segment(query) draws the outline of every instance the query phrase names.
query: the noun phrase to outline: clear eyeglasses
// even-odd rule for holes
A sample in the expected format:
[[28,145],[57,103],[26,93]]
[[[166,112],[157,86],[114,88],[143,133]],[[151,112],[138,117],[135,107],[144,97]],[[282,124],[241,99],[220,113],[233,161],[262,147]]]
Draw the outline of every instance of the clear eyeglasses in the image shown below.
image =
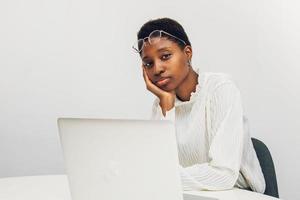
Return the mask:
[[159,39],[156,42],[160,40],[160,39],[163,35],[161,34],[165,34],[174,38],[182,42],[183,42],[184,45],[186,45],[186,42],[183,40],[173,35],[162,30],[153,30],[149,35],[149,36],[142,39],[137,40],[132,47],[137,53],[139,53],[143,50],[146,40],[148,40],[149,44],[153,44],[154,42],[154,38]]

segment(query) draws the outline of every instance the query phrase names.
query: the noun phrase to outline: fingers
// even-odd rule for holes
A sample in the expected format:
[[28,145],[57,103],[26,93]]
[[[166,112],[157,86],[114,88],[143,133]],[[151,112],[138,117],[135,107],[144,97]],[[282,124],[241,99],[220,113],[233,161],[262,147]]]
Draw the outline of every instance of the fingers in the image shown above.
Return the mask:
[[148,90],[155,94],[156,96],[160,97],[164,91],[158,87],[154,84],[152,82],[149,78],[147,74],[145,69],[143,67],[143,76]]
[[146,79],[148,79],[148,77],[145,69],[142,65],[143,76],[146,82]]
[[149,78],[144,68],[143,69],[143,73],[145,80],[147,84],[152,84],[152,83]]

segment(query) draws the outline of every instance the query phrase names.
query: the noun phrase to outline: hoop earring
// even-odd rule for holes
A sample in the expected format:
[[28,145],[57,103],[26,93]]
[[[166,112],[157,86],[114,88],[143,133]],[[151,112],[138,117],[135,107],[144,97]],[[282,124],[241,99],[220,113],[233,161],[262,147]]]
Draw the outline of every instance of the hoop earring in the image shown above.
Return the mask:
[[189,59],[187,63],[189,67],[190,66],[191,68],[191,61]]

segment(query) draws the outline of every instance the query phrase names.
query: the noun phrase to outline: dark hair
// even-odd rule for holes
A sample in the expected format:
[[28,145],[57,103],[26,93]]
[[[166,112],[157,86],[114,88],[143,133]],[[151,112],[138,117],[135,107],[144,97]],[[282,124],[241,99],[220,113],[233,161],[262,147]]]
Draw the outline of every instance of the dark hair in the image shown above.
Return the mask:
[[182,43],[183,42],[173,37],[166,35],[163,36],[174,42],[178,44],[181,49],[185,49],[184,48],[187,44],[191,46],[191,44],[185,31],[181,25],[176,21],[172,19],[168,18],[164,17],[166,18],[160,18],[152,20],[150,20],[143,25],[140,29],[137,34],[137,40],[142,39],[148,36],[152,31],[157,30],[162,30],[171,34],[185,41],[186,45]]

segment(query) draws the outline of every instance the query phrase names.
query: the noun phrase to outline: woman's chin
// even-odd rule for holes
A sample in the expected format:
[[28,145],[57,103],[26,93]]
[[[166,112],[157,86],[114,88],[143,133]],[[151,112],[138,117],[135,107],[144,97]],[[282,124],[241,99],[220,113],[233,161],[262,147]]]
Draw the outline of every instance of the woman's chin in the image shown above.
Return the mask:
[[176,88],[172,87],[173,86],[168,84],[164,86],[160,86],[159,88],[167,92],[170,92],[174,90]]

